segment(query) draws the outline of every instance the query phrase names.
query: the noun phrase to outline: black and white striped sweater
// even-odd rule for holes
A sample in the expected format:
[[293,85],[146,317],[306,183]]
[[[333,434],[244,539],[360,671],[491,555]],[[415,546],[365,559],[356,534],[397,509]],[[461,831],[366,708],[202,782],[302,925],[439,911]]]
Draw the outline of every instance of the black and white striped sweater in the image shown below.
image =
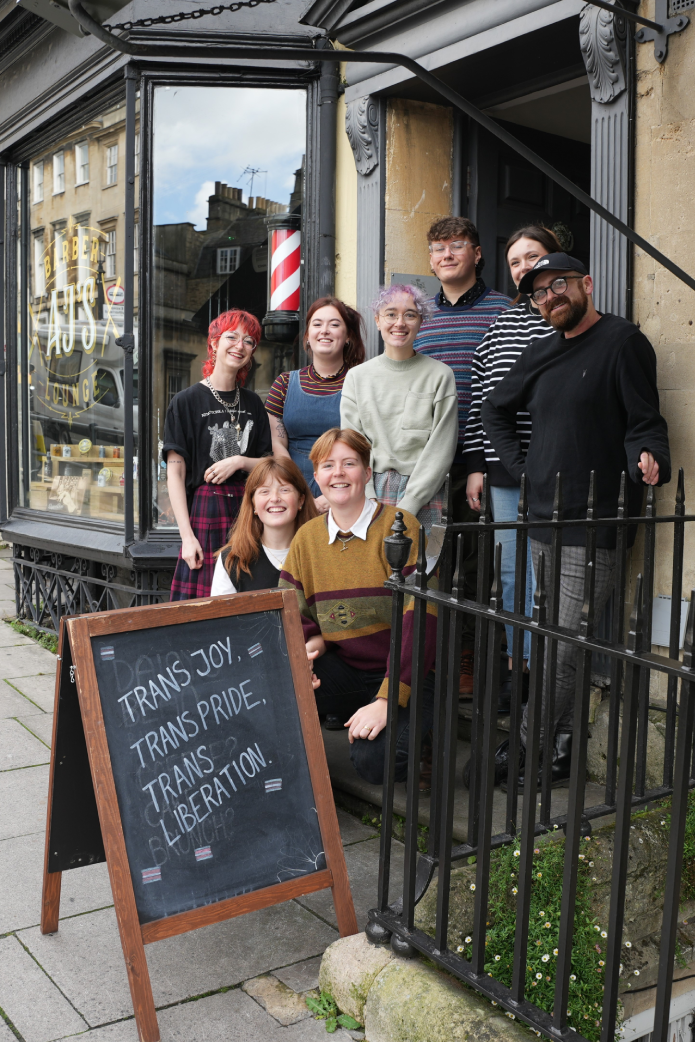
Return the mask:
[[[468,473],[487,472],[490,485],[512,487],[518,484],[501,463],[484,431],[481,418],[482,404],[494,388],[506,375],[525,349],[534,341],[553,332],[552,328],[526,300],[500,315],[477,347],[473,357],[471,377],[471,403],[464,435],[463,446],[464,460]],[[517,415],[517,431],[525,454],[531,437],[531,420],[528,413],[520,411]]]

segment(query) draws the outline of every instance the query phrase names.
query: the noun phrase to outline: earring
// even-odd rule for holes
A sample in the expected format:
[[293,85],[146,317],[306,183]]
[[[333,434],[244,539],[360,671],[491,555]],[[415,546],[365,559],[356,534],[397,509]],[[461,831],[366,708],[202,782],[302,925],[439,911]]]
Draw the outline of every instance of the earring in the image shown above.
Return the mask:
[[346,340],[344,347],[347,348],[348,348],[352,345],[351,344],[350,340]]

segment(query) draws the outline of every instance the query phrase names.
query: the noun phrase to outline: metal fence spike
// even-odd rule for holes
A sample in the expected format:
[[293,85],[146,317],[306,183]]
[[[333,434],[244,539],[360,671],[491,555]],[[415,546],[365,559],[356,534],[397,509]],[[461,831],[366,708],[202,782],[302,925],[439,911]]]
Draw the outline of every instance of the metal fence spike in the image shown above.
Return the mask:
[[450,473],[447,473],[444,486],[443,503],[441,524],[445,526],[450,524],[454,521],[453,510],[453,488]]
[[674,513],[678,516],[683,516],[685,513],[685,500],[684,477],[684,469],[679,467],[676,496],[675,499],[675,508]]
[[627,516],[627,475],[625,471],[621,472],[620,488],[618,502],[618,518],[622,519]]
[[556,482],[553,509],[553,520],[558,521],[562,519],[563,505],[562,482],[562,476],[559,471],[556,476]]
[[524,473],[521,478],[517,515],[517,521],[521,522],[526,521],[528,509],[527,495],[526,478],[526,474]]

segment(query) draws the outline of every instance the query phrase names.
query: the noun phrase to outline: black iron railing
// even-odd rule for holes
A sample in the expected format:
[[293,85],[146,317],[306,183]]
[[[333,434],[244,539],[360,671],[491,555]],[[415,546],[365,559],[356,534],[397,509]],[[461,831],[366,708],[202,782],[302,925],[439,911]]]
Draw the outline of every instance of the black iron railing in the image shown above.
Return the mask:
[[[685,527],[695,516],[686,514],[683,475],[680,471],[673,515],[657,516],[654,488],[648,490],[645,516],[628,517],[625,474],[622,480],[616,518],[597,518],[592,475],[586,518],[563,520],[561,479],[558,474],[553,519],[529,522],[523,481],[517,522],[493,523],[488,490],[484,486],[479,523],[452,523],[451,502],[442,520],[439,589],[428,588],[424,531],[420,532],[419,559],[414,581],[404,581],[403,571],[411,544],[399,514],[386,544],[393,600],[387,758],[383,795],[378,907],[370,911],[367,934],[374,943],[390,943],[396,952],[410,958],[419,951],[549,1039],[583,1040],[579,1025],[567,1021],[580,846],[595,819],[615,814],[609,929],[606,943],[601,1042],[613,1042],[618,1006],[631,814],[653,800],[671,797],[669,842],[653,1042],[666,1042],[676,942],[684,835],[689,789],[694,786],[693,721],[695,710],[695,591],[690,604],[682,662],[679,658]],[[559,829],[565,833],[564,871],[552,1014],[534,1005],[526,962],[535,838]],[[411,718],[402,898],[389,904],[396,733],[403,603],[406,596],[415,597]],[[486,927],[489,923],[489,887],[492,850],[513,843],[519,848],[512,984],[507,987],[486,972]],[[577,650],[574,730],[567,812],[552,816],[551,775],[553,764],[553,699],[558,641],[573,644]],[[467,842],[453,845],[453,827],[462,621],[467,614],[476,618],[475,659]],[[426,610],[429,603],[438,608],[432,780],[427,853],[418,851],[418,813]],[[599,653],[610,662],[607,774],[602,802],[585,807],[588,729],[592,655]],[[504,625],[513,627],[509,761],[504,832],[492,834],[498,696]],[[586,530],[584,602],[576,633],[558,626],[563,531],[577,526]],[[451,868],[475,858],[476,865],[474,923],[468,959],[448,947]],[[656,559],[656,531],[670,526],[672,558],[669,657],[651,653],[651,625]],[[616,528],[615,587],[611,640],[595,636],[595,569],[597,528]],[[646,788],[651,673],[666,676],[664,775],[658,788]],[[525,774],[528,789],[519,815],[518,771],[522,704],[522,644],[525,630],[531,635]],[[503,610],[500,544],[495,545],[495,529],[516,530],[516,575],[514,611]],[[551,529],[551,541],[539,557],[532,619],[523,614],[529,530]],[[478,585],[476,601],[463,599],[463,532],[478,531]],[[436,926],[433,937],[415,927],[415,909],[437,872]],[[625,634],[624,597],[641,555],[631,614]],[[534,796],[537,772],[541,772],[540,804]],[[641,548],[628,548],[636,526]]]

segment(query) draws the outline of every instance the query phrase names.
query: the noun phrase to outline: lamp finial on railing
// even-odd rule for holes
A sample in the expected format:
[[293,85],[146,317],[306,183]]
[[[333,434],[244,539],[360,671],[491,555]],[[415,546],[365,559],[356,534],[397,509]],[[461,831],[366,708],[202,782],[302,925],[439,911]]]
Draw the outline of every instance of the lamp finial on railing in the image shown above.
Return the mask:
[[401,583],[404,581],[403,570],[408,560],[413,540],[405,535],[407,529],[404,523],[402,511],[397,511],[391,530],[392,534],[384,539],[386,558],[392,570],[389,581]]

